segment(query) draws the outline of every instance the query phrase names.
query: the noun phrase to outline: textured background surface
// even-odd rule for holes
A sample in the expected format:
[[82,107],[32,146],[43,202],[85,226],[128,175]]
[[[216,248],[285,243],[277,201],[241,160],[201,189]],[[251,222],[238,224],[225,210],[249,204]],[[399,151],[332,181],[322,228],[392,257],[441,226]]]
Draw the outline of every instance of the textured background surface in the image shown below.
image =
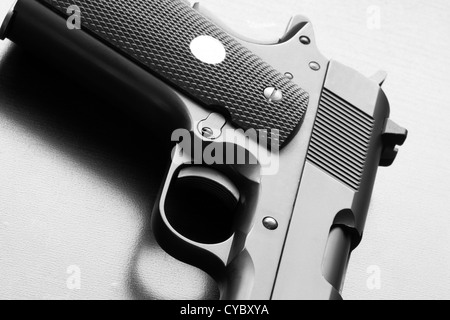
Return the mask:
[[[147,128],[132,116],[110,106],[72,85],[70,91],[54,94],[57,88],[70,80],[8,42],[2,42],[0,50],[0,298],[28,298],[109,299],[154,297],[197,298],[211,295],[200,290],[209,278],[184,265],[176,265],[156,247],[151,235],[144,236],[145,225],[165,169],[164,146],[154,145]],[[324,54],[370,75],[380,68],[389,71],[389,77],[384,87],[392,106],[392,118],[410,130],[410,136],[393,167],[380,170],[375,188],[364,240],[352,257],[344,290],[345,299],[450,299],[450,193],[449,106],[450,65],[447,60],[450,44],[449,29],[450,2],[443,0],[427,1],[327,0],[318,1],[296,0],[204,0],[204,4],[235,29],[252,38],[271,38],[283,32],[290,15],[297,12],[309,17],[314,24],[318,44]],[[381,272],[380,288],[371,290],[367,285],[372,265]],[[81,270],[81,289],[70,291],[72,276]],[[380,9],[380,28],[373,28],[372,17]],[[2,0],[0,12],[6,11]],[[176,283],[185,285],[181,291]]]

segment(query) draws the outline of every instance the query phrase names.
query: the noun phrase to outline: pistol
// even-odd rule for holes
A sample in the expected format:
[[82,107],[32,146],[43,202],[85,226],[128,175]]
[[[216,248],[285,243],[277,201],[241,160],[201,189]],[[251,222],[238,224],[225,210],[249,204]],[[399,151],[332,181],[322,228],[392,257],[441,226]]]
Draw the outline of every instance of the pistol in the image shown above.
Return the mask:
[[160,246],[172,257],[206,271],[217,282],[221,299],[232,300],[342,299],[342,289],[350,255],[361,241],[378,166],[391,166],[408,132],[389,118],[390,106],[381,86],[386,75],[383,71],[369,78],[342,64],[324,57],[317,48],[311,22],[300,14],[292,18],[284,35],[275,41],[256,41],[240,36],[200,5],[181,0],[17,0],[1,25],[0,35],[44,57],[51,63],[63,69],[96,94],[111,98],[138,112],[172,148],[171,160],[151,217],[152,230]]

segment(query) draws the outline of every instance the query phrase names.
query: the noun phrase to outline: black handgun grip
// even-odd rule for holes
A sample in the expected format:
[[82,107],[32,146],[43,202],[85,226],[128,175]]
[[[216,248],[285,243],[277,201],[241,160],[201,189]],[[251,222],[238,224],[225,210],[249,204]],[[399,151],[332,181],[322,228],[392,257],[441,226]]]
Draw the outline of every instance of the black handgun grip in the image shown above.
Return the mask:
[[[177,88],[201,104],[229,116],[233,123],[243,129],[267,130],[270,138],[279,139],[279,145],[283,146],[300,125],[307,107],[309,95],[292,82],[192,8],[186,3],[180,0],[160,0],[156,1],[134,0],[36,0],[54,9],[59,15],[68,16],[67,7],[74,5],[79,6],[81,13],[81,25],[83,29],[149,71],[156,76]],[[193,55],[190,48],[191,42],[199,36],[209,36],[221,41],[226,51],[226,57],[223,62],[216,64],[209,64],[201,61]],[[282,91],[283,99],[277,102],[269,101],[264,94],[265,88],[273,87]],[[269,134],[274,129],[279,130],[279,137]]]

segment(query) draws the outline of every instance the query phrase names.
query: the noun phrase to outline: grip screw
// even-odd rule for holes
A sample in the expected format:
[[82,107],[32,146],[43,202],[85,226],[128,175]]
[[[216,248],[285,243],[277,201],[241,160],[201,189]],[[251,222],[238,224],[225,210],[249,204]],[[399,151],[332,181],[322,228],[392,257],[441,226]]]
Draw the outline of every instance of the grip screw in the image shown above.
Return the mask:
[[266,229],[271,230],[276,230],[278,227],[278,222],[272,217],[265,217],[263,220],[263,224]]
[[202,136],[208,139],[212,137],[213,137],[214,133],[212,129],[208,127],[203,127],[201,130],[201,132]]
[[264,95],[268,102],[278,102],[282,100],[283,99],[283,95],[282,91],[274,87],[269,87],[264,90]]

